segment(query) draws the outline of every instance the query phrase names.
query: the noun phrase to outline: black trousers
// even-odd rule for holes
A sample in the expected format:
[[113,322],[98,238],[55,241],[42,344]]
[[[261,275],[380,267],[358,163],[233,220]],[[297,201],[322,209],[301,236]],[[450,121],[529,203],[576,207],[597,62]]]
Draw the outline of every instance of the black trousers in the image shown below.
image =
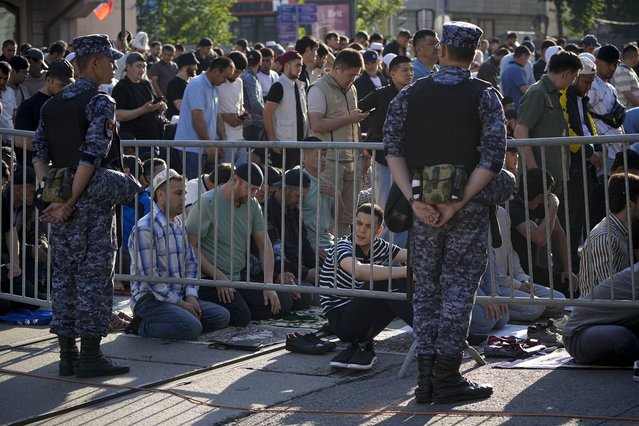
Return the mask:
[[[329,324],[335,335],[345,342],[366,342],[371,340],[385,329],[395,318],[399,317],[409,325],[413,326],[413,306],[407,301],[396,301],[379,299],[359,298],[353,298],[350,302],[338,308],[333,309],[326,314]],[[374,282],[374,289],[378,291],[387,291],[388,285],[386,280]],[[393,280],[393,289],[405,290],[405,279]]]

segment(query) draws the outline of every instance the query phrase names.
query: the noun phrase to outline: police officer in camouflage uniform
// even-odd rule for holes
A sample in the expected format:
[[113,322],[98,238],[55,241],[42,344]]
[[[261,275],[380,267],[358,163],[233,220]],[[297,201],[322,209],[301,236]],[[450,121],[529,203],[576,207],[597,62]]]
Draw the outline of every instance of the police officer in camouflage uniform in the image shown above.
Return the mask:
[[[383,131],[385,154],[395,182],[412,204],[414,216],[410,237],[411,265],[416,276],[414,295],[414,332],[417,342],[419,377],[415,394],[418,403],[444,403],[488,397],[493,393],[490,386],[475,384],[461,376],[459,371],[466,342],[471,311],[480,279],[486,268],[489,212],[489,205],[499,200],[489,199],[492,194],[513,190],[514,180],[511,174],[501,171],[505,155],[506,141],[505,119],[498,92],[488,83],[470,77],[469,66],[483,31],[477,26],[463,22],[452,22],[444,25],[439,56],[441,68],[433,76],[418,80],[400,92],[391,103]],[[445,204],[429,205],[417,200],[413,201],[410,177],[414,171],[439,164],[462,164],[469,174],[461,200]]]
[[[51,332],[58,335],[61,353],[58,373],[65,376],[90,377],[123,374],[129,372],[129,367],[115,364],[100,351],[100,339],[107,335],[111,312],[115,256],[118,245],[116,234],[115,200],[130,195],[121,193],[129,191],[119,186],[117,180],[126,175],[113,170],[122,170],[120,148],[116,132],[115,110],[116,106],[114,99],[98,89],[99,85],[110,82],[117,67],[114,61],[123,55],[112,47],[107,35],[87,35],[73,40],[80,77],[43,106],[39,125],[33,140],[33,163],[40,182],[51,167],[56,168],[68,167],[74,171],[71,196],[65,203],[51,203],[43,212],[41,220],[51,223],[52,269],[52,299],[53,319],[51,323]],[[78,357],[77,336],[81,336],[81,350]]]

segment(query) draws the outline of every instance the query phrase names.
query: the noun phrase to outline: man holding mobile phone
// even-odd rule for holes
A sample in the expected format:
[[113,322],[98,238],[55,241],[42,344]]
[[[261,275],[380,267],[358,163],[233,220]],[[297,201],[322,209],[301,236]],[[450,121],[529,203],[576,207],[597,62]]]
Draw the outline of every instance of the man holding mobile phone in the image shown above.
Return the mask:
[[[413,76],[413,62],[406,56],[397,56],[390,63],[389,68],[391,80],[390,84],[376,89],[358,103],[361,110],[371,113],[369,120],[370,124],[366,138],[366,142],[382,142],[382,130],[391,100],[405,87],[411,83]],[[374,153],[376,164],[374,201],[381,206],[385,205],[392,182],[391,175],[382,149]],[[393,242],[401,247],[405,247],[405,238],[399,240],[397,234]],[[388,240],[391,232],[385,229],[381,234],[381,238]]]
[[[126,57],[126,74],[116,85],[113,90],[112,95],[116,102],[116,118],[120,124],[120,132],[141,140],[157,140],[162,138],[164,127],[163,113],[168,107],[161,97],[156,94],[149,82],[143,78],[146,68],[145,58],[139,53],[133,52]],[[150,148],[140,148],[140,159],[144,160],[150,157]]]

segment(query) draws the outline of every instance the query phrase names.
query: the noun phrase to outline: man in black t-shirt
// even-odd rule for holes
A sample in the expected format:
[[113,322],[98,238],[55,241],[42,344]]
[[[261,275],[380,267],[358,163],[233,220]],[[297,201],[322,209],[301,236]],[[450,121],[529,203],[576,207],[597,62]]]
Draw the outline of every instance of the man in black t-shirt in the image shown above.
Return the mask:
[[[555,182],[550,172],[546,172],[546,186],[544,190],[544,172],[540,169],[529,169],[526,173],[528,206],[528,222],[526,218],[526,205],[523,198],[524,190],[520,190],[518,195],[509,203],[509,211],[511,219],[511,239],[513,248],[521,258],[521,266],[534,282],[550,286],[551,279],[555,289],[569,297],[571,288],[576,291],[578,283],[578,279],[576,275],[570,272],[568,258],[568,244],[566,234],[557,217],[557,213],[559,206],[559,198],[551,192]],[[532,256],[532,272],[529,268],[527,234],[529,228]],[[548,266],[546,250],[554,250],[552,264]],[[550,236],[551,246],[548,247],[547,232]],[[545,213],[546,208],[547,203],[548,217]]]
[[[45,102],[53,96],[60,92],[69,84],[74,81],[74,72],[73,67],[69,62],[64,59],[59,59],[51,63],[45,78],[45,85],[37,92],[32,96],[24,101],[17,109],[15,127],[16,129],[34,131],[37,129],[40,119],[40,111]],[[18,137],[16,140],[16,153],[19,164],[23,164],[22,151],[23,144],[27,144],[27,165],[31,165],[31,160],[32,144],[30,139]]]
[[179,69],[177,75],[169,82],[166,95],[168,108],[165,115],[169,120],[175,115],[179,115],[183,96],[189,80],[196,75],[197,67],[199,63],[194,53],[188,52],[179,56],[176,61]]
[[208,70],[212,61],[216,56],[212,50],[213,46],[212,39],[205,37],[200,40],[200,41],[196,47],[195,56],[199,62],[197,69],[197,73],[198,75]]
[[[152,140],[158,140],[162,138],[164,127],[164,119],[162,115],[167,108],[167,104],[158,99],[149,81],[143,78],[146,71],[146,63],[144,58],[140,53],[132,52],[126,57],[126,75],[117,83],[113,89],[112,95],[116,102],[116,118],[120,124],[120,133],[130,133],[135,139]],[[150,156],[150,148],[140,149],[139,157],[143,160]]]

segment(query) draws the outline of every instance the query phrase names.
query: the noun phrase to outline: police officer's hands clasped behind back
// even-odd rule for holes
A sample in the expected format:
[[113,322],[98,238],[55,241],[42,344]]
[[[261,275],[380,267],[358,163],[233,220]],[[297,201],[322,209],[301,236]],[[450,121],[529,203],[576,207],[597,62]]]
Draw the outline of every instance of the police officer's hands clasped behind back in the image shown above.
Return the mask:
[[[123,173],[120,146],[116,126],[116,104],[114,99],[99,89],[99,85],[111,82],[116,68],[115,61],[123,55],[112,47],[107,35],[96,34],[74,38],[73,45],[80,74],[75,81],[45,103],[41,110],[41,119],[33,139],[33,162],[39,182],[43,180],[50,168],[73,171],[70,195],[67,190],[61,202],[51,203],[43,212],[41,219],[52,224],[50,229],[52,284],[52,310],[51,333],[57,334],[60,347],[59,374],[63,376],[75,375],[80,378],[126,374],[129,370],[128,366],[115,364],[100,351],[100,340],[107,335],[112,312],[115,257],[119,242],[116,224],[116,205],[127,203],[142,187],[132,176]],[[78,335],[81,339],[81,350],[75,345]]]
[[[514,187],[514,176],[502,169],[506,145],[505,119],[499,95],[489,83],[471,77],[469,68],[483,30],[467,22],[452,22],[444,25],[439,54],[440,69],[431,76],[419,79],[403,89],[391,102],[383,129],[385,157],[396,184],[411,204],[414,215],[409,239],[410,265],[416,278],[413,295],[414,330],[419,373],[415,393],[417,403],[446,403],[484,398],[492,395],[492,387],[471,382],[460,374],[463,350],[466,346],[470,316],[479,282],[486,268],[490,208],[510,198]],[[464,123],[460,126],[459,117],[463,117]]]

